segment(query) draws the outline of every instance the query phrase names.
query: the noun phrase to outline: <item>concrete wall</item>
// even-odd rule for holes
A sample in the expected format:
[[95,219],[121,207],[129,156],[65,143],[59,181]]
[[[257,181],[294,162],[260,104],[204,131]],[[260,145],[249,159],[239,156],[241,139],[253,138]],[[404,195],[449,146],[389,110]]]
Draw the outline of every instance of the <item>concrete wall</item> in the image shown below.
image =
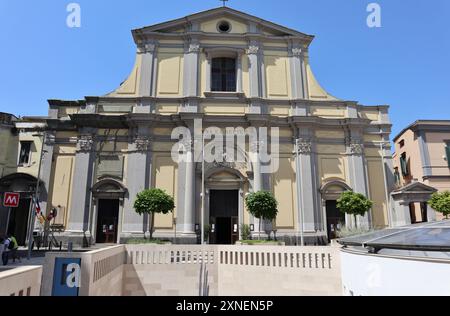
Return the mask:
[[127,245],[127,263],[124,268],[123,293],[124,296],[164,296],[168,295],[173,296],[214,296],[218,295],[218,283],[219,285],[218,272],[219,268],[217,254],[213,246],[156,246]]
[[125,255],[125,247],[121,245],[106,248],[89,252],[57,253],[47,253],[45,259],[43,274],[42,293],[43,296],[52,296],[52,290],[55,262],[55,258],[81,258],[81,278],[79,296],[118,296],[122,295],[122,288],[123,266]]
[[26,267],[22,267],[10,269],[5,270],[0,268],[0,296],[39,296],[40,294],[42,273],[42,266],[28,266]]
[[160,296],[169,295],[190,296],[194,295],[227,296],[259,296],[276,295],[285,296],[308,295],[341,295],[342,289],[340,278],[340,262],[337,247],[280,247],[258,246],[161,246],[143,245],[133,246],[127,245],[127,264],[124,269],[123,295],[153,295]]
[[285,296],[308,295],[341,295],[342,290],[338,247],[287,247],[265,246],[198,246],[176,245],[124,245],[83,253],[47,253],[44,268],[42,293],[45,297],[51,294],[55,258],[81,258],[81,279],[80,296],[212,296],[257,296],[278,295]]
[[421,258],[387,256],[353,252],[346,250],[341,250],[342,280],[345,295],[352,296],[446,296],[450,295],[450,260],[437,260]]
[[220,263],[219,268],[219,296],[301,296],[316,295],[325,296],[330,295],[337,296],[342,294],[342,286],[340,276],[340,262],[337,247],[284,247],[256,246],[228,247],[224,246],[219,248]]

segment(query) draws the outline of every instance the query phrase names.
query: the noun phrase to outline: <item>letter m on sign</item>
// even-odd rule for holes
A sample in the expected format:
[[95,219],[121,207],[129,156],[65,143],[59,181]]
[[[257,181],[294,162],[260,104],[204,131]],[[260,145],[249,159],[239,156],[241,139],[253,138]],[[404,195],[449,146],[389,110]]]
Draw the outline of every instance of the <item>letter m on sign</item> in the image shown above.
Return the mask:
[[5,207],[9,207],[16,208],[19,206],[20,196],[20,194],[18,193],[5,193],[3,203]]

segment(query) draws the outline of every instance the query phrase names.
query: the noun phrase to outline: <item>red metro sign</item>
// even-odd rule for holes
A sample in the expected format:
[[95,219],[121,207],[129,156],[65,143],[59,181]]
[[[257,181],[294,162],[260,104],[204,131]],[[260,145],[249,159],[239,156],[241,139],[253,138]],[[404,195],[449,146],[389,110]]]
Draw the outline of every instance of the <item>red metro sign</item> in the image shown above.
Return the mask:
[[18,193],[5,193],[3,203],[4,207],[9,207],[16,208],[19,206],[20,198],[20,194]]

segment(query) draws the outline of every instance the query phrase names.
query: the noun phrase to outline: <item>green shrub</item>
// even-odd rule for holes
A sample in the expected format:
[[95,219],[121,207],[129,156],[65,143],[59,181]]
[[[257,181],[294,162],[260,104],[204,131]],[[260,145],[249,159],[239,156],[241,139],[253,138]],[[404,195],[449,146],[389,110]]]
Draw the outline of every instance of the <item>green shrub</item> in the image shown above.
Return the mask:
[[450,214],[450,194],[449,190],[444,192],[440,192],[442,193],[437,192],[433,194],[431,200],[428,202],[431,207],[438,212],[443,214],[447,219]]
[[250,240],[251,238],[251,231],[250,226],[246,224],[242,224],[241,227],[241,236],[242,240]]
[[342,194],[340,198],[337,202],[337,208],[342,212],[348,214],[353,215],[355,220],[355,227],[357,224],[357,216],[363,216],[371,209],[373,205],[373,201],[369,200],[362,194],[351,191],[347,191]]
[[276,219],[278,212],[278,203],[277,201],[271,192],[263,191],[252,193],[247,196],[245,201],[248,210],[250,214],[259,219],[260,219],[259,224],[259,232],[261,232],[261,224],[262,220],[267,220],[272,221]]
[[147,214],[151,215],[150,239],[152,239],[154,227],[154,214],[157,213],[167,214],[173,211],[175,207],[174,201],[173,197],[169,195],[164,191],[160,189],[148,189],[150,190],[145,190],[138,194],[136,199],[134,203],[134,208],[136,212],[140,215]]

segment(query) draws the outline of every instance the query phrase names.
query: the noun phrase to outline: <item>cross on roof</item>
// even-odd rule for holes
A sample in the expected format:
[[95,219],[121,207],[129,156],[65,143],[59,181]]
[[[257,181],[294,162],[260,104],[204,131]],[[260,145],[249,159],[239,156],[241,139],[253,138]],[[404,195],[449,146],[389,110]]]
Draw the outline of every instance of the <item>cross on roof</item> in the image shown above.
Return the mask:
[[223,7],[225,7],[226,6],[226,2],[230,1],[228,0],[218,0],[222,2],[223,2]]

